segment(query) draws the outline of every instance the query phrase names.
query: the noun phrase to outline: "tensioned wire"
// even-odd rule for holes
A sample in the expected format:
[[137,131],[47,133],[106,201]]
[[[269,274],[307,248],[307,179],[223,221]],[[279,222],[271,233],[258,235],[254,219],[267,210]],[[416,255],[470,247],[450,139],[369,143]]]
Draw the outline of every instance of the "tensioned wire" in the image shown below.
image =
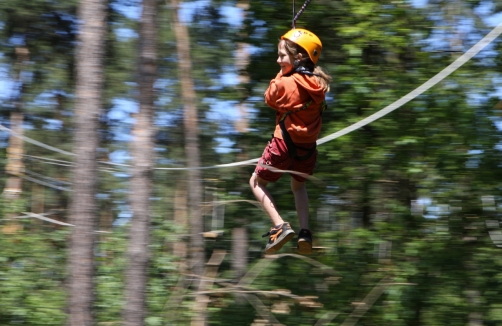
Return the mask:
[[[396,101],[377,112],[339,131],[324,137],[317,140],[317,146],[340,137],[358,129],[386,115],[404,105],[418,96],[425,92],[451,74],[476,55],[497,38],[502,32],[502,21],[490,32],[482,39],[461,56],[448,66],[417,88]],[[202,167],[198,169],[221,168],[232,167],[252,164],[258,162],[259,158],[249,160],[226,164]],[[163,170],[186,170],[190,168],[156,168]]]
[[33,144],[47,149],[51,151],[57,152],[62,154],[72,156],[76,155],[76,154],[66,151],[60,149],[43,143],[25,136],[17,133],[6,127],[0,124],[0,130],[3,131],[10,133],[13,137],[19,138],[25,141]]
[[349,133],[362,127],[386,115],[407,103],[431,88],[455,71],[472,58],[482,50],[502,33],[502,21],[489,33],[469,50],[440,72],[423,84],[417,88],[383,109],[359,121],[348,127],[318,140],[317,143],[319,145],[337,138]]
[[[502,21],[494,28],[488,34],[452,63],[420,86],[391,104],[371,115],[341,130],[317,140],[317,146],[340,137],[356,130],[381,118],[404,105],[415,98],[428,90],[447,77],[471,59],[497,38],[502,32]],[[179,170],[202,169],[225,168],[241,166],[254,164],[258,162],[259,158],[231,163],[192,168],[184,167],[157,167],[156,170]],[[16,133],[0,124],[0,130],[8,132],[15,137],[21,138],[25,141],[49,150],[72,156],[76,154],[62,150]],[[106,163],[112,165],[128,166],[130,165],[118,164],[107,162]]]

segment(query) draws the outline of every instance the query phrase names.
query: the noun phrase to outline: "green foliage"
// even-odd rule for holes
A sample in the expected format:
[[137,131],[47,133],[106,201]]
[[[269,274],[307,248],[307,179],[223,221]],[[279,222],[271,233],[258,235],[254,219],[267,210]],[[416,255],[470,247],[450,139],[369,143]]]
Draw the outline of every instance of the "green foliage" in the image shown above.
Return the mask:
[[[501,323],[502,262],[498,240],[500,207],[500,132],[493,122],[500,123],[499,95],[495,92],[500,84],[500,41],[495,42],[492,52],[483,52],[434,88],[378,121],[319,147],[319,163],[314,175],[321,182],[308,184],[315,245],[323,248],[308,259],[287,255],[272,259],[261,256],[265,240],[260,237],[270,226],[263,212],[247,201],[253,199],[247,183],[253,167],[203,170],[206,208],[213,200],[224,201],[223,237],[205,240],[207,259],[216,250],[228,251],[218,270],[218,279],[209,290],[220,292],[208,295],[207,316],[210,325],[252,325],[271,315],[282,325],[311,325],[326,319],[326,324],[339,325],[362,311],[356,325],[465,325],[477,318],[488,326]],[[334,77],[321,136],[331,134],[376,112],[422,84],[458,57],[459,43],[463,52],[490,30],[474,11],[480,1],[429,1],[427,7],[417,8],[407,1],[313,0],[296,24],[315,31],[324,43],[320,65]],[[263,103],[263,92],[277,72],[276,40],[291,27],[291,1],[252,1],[243,27],[225,24],[217,8],[236,3],[218,1],[197,9],[190,27],[194,81],[198,95],[202,165],[212,165],[259,157],[274,127],[274,112]],[[5,47],[1,60],[14,80],[20,71],[33,78],[25,81],[22,97],[30,137],[71,152],[74,24],[75,1],[9,1],[0,3],[0,37]],[[14,220],[23,227],[14,234],[3,228],[13,221],[5,218],[29,210],[39,193],[28,183],[18,201],[2,200],[0,249],[0,325],[64,325],[66,318],[65,271],[67,230],[34,220]],[[175,224],[176,197],[186,177],[184,172],[155,170],[151,209],[153,217],[148,276],[146,325],[190,324],[196,291],[195,281],[185,271],[186,257],[173,256],[173,245],[187,238],[189,227]],[[114,171],[100,171],[99,203],[101,231],[96,251],[95,308],[97,325],[120,324],[128,227],[111,224],[127,210],[127,168],[121,167]],[[137,30],[139,23],[110,8],[106,54],[105,106],[108,113],[102,116],[100,160],[108,160],[109,153],[127,149],[132,113],[124,111],[114,119],[114,99],[136,100],[135,73],[138,38],[118,37],[119,28]],[[182,116],[176,69],[177,62],[169,6],[159,5],[159,81],[157,85],[158,164],[184,166]],[[248,272],[261,271],[241,288],[232,265],[232,232],[233,227],[245,227],[248,235]],[[247,85],[222,85],[221,75],[233,71],[235,44],[242,41],[256,47],[247,70],[251,79]],[[226,113],[210,117],[221,101],[237,102],[243,99],[252,108],[250,133],[237,133]],[[46,176],[49,184],[69,186],[70,168],[42,162],[25,160],[27,170]],[[298,227],[287,175],[270,187],[282,216]],[[42,191],[46,210],[65,209],[71,195],[53,188]],[[26,154],[70,162],[65,157],[25,143]],[[215,136],[228,138],[236,143],[228,154],[215,153]],[[16,47],[28,47],[31,63],[16,64]],[[457,28],[469,18],[473,23],[472,30],[460,32]],[[211,230],[214,209],[205,215],[206,230]],[[61,122],[61,128],[47,128],[50,118]],[[2,103],[3,115],[8,114],[13,103]],[[295,253],[291,242],[280,253]],[[54,218],[65,220],[65,212]],[[16,44],[16,35],[25,41]]]
[[67,231],[56,231],[45,233],[30,233],[30,224],[26,224],[26,230],[10,235],[1,235],[0,240],[0,245],[2,249],[0,253],[0,321],[2,325],[14,325],[20,323],[30,325],[63,325],[66,318],[63,308],[65,304],[66,296],[64,287],[65,275],[64,271],[66,258],[65,245]]

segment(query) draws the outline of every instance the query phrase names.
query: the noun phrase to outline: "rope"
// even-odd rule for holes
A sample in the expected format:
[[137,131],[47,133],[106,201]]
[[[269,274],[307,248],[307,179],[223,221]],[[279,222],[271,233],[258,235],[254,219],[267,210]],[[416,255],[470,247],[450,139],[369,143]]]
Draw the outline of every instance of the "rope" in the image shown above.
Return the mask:
[[[24,154],[20,154],[23,156],[29,158],[27,159],[35,160],[39,160],[39,162],[46,164],[50,164],[54,165],[70,167],[73,166],[73,162],[54,159],[43,157]],[[122,164],[105,161],[98,161],[99,164],[111,165],[121,167],[129,167],[129,165]],[[98,169],[98,170],[108,172],[122,172],[122,170],[115,169],[99,168]],[[60,163],[55,163],[55,162],[59,162]]]
[[[22,213],[26,215],[25,216],[17,217],[18,218],[34,218],[38,219],[55,224],[56,224],[64,226],[74,227],[76,225],[68,223],[49,218],[43,215],[47,215],[48,213],[43,214],[39,214],[31,212],[24,212]],[[102,231],[98,230],[93,232],[98,233],[111,233],[113,232],[107,231]]]
[[184,167],[172,168],[167,167],[163,168],[154,168],[157,170],[191,170],[189,169],[196,170],[208,169],[221,168],[225,168],[241,166],[248,165],[255,165],[259,160],[259,158],[254,158],[256,159],[251,159],[249,160],[231,163],[226,164],[222,164],[210,166],[191,168]]
[[18,174],[12,174],[15,176],[24,179],[24,180],[32,182],[48,187],[58,190],[71,192],[72,190],[69,188],[55,185],[45,181],[39,180],[35,178],[29,176]]
[[295,14],[295,0],[293,0],[293,16],[292,28],[295,29],[296,27],[296,21],[304,11],[308,5],[311,1],[312,0],[306,0],[305,2],[296,15]]
[[41,179],[46,179],[47,182],[53,182],[57,184],[58,183],[62,184],[71,185],[71,182],[58,179],[46,176],[33,171],[27,170],[29,169],[24,169],[24,174]]
[[[317,140],[317,146],[340,137],[358,129],[386,115],[407,103],[423,93],[441,81],[459,68],[497,38],[502,32],[502,21],[490,32],[487,35],[451,64],[445,68],[426,82],[414,90],[398,100],[379,111],[358,122],[355,123],[339,131]],[[229,167],[233,167],[247,165],[258,162],[259,158],[255,159],[227,164],[202,167],[196,168],[199,169],[224,168]],[[164,170],[187,170],[190,168],[157,168]]]
[[293,0],[293,10],[292,17],[293,15],[292,25],[292,29],[295,29],[296,28],[295,24],[296,25],[295,19],[296,7],[296,2],[297,1]]
[[71,166],[73,163],[69,161],[60,160],[56,159],[49,158],[37,156],[25,154],[20,154],[23,156],[33,160],[35,159],[38,160],[54,162],[62,163],[57,165],[66,166]]
[[72,156],[76,155],[76,154],[62,150],[40,142],[25,136],[21,135],[2,125],[0,125],[0,130],[2,130],[9,133],[13,136],[21,139],[25,141],[44,148],[67,155]]
[[319,145],[337,138],[356,130],[386,115],[407,103],[431,88],[455,71],[477,54],[495,39],[502,33],[502,23],[500,23],[495,28],[469,50],[452,63],[426,82],[417,88],[393,103],[383,109],[352,125],[339,131],[318,140],[317,143]]
[[22,213],[27,215],[18,218],[34,218],[38,219],[55,224],[61,225],[64,226],[73,226],[75,225],[71,224],[53,219],[43,216],[48,214],[38,214],[30,212],[24,212]]
[[[461,56],[452,63],[419,87],[383,109],[339,131],[317,140],[317,146],[340,137],[358,129],[386,115],[407,103],[431,88],[455,71],[485,48],[489,44],[502,34],[502,21],[494,28],[482,39]],[[181,167],[165,168],[154,168],[157,170],[180,170],[225,168],[249,165],[253,165],[260,159],[258,158],[248,160],[225,164],[193,168]],[[26,141],[53,151],[68,155],[76,155],[59,149],[42,143],[24,136],[20,135],[5,127],[0,124],[0,129]],[[107,162],[107,164],[128,167],[129,165]],[[310,0],[307,0],[303,7],[296,16],[299,16]]]

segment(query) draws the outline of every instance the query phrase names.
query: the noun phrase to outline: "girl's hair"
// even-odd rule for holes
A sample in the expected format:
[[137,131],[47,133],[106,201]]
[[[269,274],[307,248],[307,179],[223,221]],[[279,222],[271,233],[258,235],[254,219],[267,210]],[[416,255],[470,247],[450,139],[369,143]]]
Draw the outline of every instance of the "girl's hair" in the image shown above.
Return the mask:
[[295,60],[300,52],[302,55],[302,60],[298,62],[299,65],[304,67],[311,71],[315,74],[314,76],[317,80],[325,92],[327,92],[331,89],[329,84],[332,79],[332,77],[325,72],[321,67],[315,65],[311,60],[306,50],[300,46],[293,42],[287,39],[283,39],[279,42],[284,42],[285,48],[287,53],[292,55]]

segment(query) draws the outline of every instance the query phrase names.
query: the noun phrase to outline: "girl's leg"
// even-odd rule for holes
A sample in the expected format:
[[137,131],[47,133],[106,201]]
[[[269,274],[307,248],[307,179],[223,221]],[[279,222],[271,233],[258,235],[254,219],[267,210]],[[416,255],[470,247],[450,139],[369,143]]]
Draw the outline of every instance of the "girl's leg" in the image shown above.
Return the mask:
[[308,229],[308,222],[309,202],[308,195],[306,189],[305,182],[300,182],[291,177],[291,188],[294,195],[295,200],[295,204],[301,229]]
[[250,185],[253,192],[256,198],[262,205],[264,209],[269,216],[274,226],[284,223],[283,219],[282,219],[277,210],[272,197],[270,193],[266,187],[269,182],[261,178],[254,173],[253,173],[250,179]]
[[305,182],[296,181],[293,177],[291,180],[291,188],[293,192],[295,199],[295,203],[297,211],[299,221],[301,229],[298,235],[298,245],[297,249],[299,254],[312,254],[312,234],[308,227],[308,218],[309,202],[308,195],[306,189]]

